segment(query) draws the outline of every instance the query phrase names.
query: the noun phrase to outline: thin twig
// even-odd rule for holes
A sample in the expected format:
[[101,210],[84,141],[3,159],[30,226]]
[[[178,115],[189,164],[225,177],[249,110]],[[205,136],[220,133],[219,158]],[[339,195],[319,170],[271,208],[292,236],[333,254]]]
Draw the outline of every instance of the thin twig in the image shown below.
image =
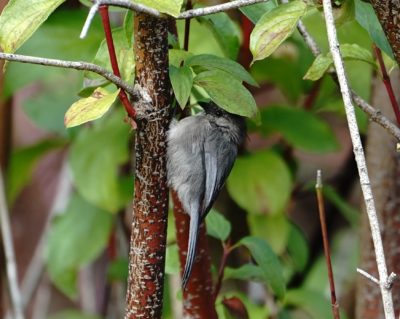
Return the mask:
[[359,273],[376,284],[379,285],[380,285],[380,283],[378,279],[371,275],[367,272],[359,268],[357,268],[357,272]]
[[326,222],[324,201],[322,187],[323,189],[322,179],[322,175],[321,170],[317,170],[316,190],[317,200],[321,227],[323,242],[325,257],[327,265],[328,275],[330,287],[332,311],[334,319],[340,319],[339,306],[336,297],[335,285],[334,280],[334,276],[332,268],[330,252]]
[[220,264],[218,272],[218,276],[214,291],[214,302],[215,302],[221,289],[221,287],[224,275],[224,271],[226,267],[228,257],[231,251],[231,247],[229,239],[226,243],[223,243],[223,253]]
[[[111,64],[113,71],[114,75],[121,78],[120,72],[119,68],[113,39],[112,34],[110,22],[109,18],[108,7],[103,5],[99,8],[102,21],[107,45]],[[135,118],[136,112],[128,98],[124,90],[120,90],[119,94],[119,98],[125,109],[128,115],[132,120]]]
[[[364,112],[368,115],[370,119],[378,124],[382,127],[392,135],[400,142],[400,129],[394,124],[377,109],[372,106],[357,94],[355,91],[351,90],[351,96],[354,101],[360,108]],[[314,56],[318,56],[321,52],[321,51],[313,37],[310,34],[302,21],[299,21],[297,27],[298,31],[302,36]],[[335,72],[331,72],[333,73],[329,73],[333,78],[336,83],[337,81],[337,77]],[[281,0],[282,3],[287,3],[289,0]]]
[[15,319],[24,319],[23,306],[22,302],[21,293],[18,284],[18,280],[17,267],[15,257],[15,253],[12,238],[11,224],[10,223],[9,214],[6,201],[4,185],[4,181],[2,173],[0,168],[0,222],[2,237],[2,241],[4,246],[4,250],[6,265],[6,270],[9,290]]
[[188,10],[181,13],[177,18],[178,19],[188,19],[207,15],[226,11],[234,9],[237,9],[246,6],[263,2],[267,2],[270,0],[235,0],[237,1],[233,1],[217,5],[207,7]]
[[[359,174],[361,187],[363,194],[370,225],[375,251],[380,283],[383,283],[387,281],[388,276],[381,235],[380,232],[378,219],[366,164],[363,148],[357,124],[354,108],[352,104],[351,94],[348,83],[341,55],[333,17],[331,0],[323,0],[323,5],[328,37],[329,45],[338,77],[344,104],[354,152]],[[394,319],[394,311],[391,291],[382,284],[380,286],[384,310],[386,319]]]
[[379,63],[382,74],[382,79],[386,89],[394,112],[396,117],[397,124],[400,125],[400,110],[399,105],[396,99],[389,75],[388,75],[384,61],[382,55],[381,49],[374,45],[374,48],[377,59]]
[[79,61],[68,61],[64,60],[43,58],[23,55],[16,54],[12,54],[0,52],[0,59],[3,60],[34,64],[64,68],[88,71],[98,74],[102,76],[119,87],[127,92],[134,97],[138,96],[133,87],[128,84],[120,78],[116,76],[107,70],[97,65],[91,63]]

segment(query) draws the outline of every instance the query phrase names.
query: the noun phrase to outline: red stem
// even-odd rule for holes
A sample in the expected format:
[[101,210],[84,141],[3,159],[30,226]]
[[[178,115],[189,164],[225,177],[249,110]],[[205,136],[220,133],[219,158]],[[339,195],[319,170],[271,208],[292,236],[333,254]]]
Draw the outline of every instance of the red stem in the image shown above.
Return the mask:
[[336,294],[335,289],[334,278],[331,261],[330,250],[329,245],[327,228],[326,224],[325,209],[322,191],[322,183],[317,182],[316,189],[317,201],[319,212],[320,221],[322,234],[325,257],[327,265],[328,275],[330,287],[331,295],[331,302],[332,306],[333,318],[340,319],[339,306],[337,302]]
[[[115,51],[114,42],[112,37],[112,33],[110,23],[108,11],[108,6],[102,5],[99,10],[101,16],[105,34],[110,59],[113,72],[115,76],[121,77],[117,59]],[[124,107],[128,115],[132,119],[134,119],[136,114],[135,110],[132,106],[130,102],[126,93],[121,88],[119,95],[120,100]]]
[[392,107],[396,117],[397,124],[400,126],[400,109],[395,96],[394,92],[389,75],[388,74],[384,63],[381,50],[375,45],[374,44],[374,48],[377,59],[379,63],[382,74],[382,79],[387,91]]
[[314,82],[310,92],[306,98],[303,104],[304,109],[306,110],[310,110],[314,104],[318,96],[318,94],[320,90],[322,82],[322,79],[320,79],[315,82]]
[[231,247],[230,242],[228,239],[227,243],[223,243],[223,253],[220,264],[218,273],[218,277],[217,282],[215,286],[214,293],[214,303],[217,298],[220,291],[224,274],[224,270],[226,266],[228,257],[231,251]]

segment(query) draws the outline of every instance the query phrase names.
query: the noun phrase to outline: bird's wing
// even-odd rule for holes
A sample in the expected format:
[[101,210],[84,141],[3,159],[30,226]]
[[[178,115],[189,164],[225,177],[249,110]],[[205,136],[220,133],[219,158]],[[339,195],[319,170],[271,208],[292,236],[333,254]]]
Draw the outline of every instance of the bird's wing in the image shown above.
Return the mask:
[[207,135],[204,146],[204,160],[203,158],[205,177],[205,186],[204,195],[201,207],[201,218],[205,217],[211,208],[232,168],[237,154],[237,146],[233,143],[229,141],[224,141],[214,138],[216,137],[212,134],[208,136]]

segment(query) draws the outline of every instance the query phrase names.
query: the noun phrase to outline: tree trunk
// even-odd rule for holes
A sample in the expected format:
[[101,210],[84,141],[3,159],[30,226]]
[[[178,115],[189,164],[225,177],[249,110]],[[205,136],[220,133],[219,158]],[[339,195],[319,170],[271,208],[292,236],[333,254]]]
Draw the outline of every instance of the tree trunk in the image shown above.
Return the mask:
[[134,35],[135,39],[136,85],[142,95],[142,99],[135,102],[137,127],[135,145],[136,170],[135,175],[135,195],[133,213],[133,221],[130,246],[128,288],[126,301],[127,301],[125,318],[161,318],[163,301],[164,273],[168,202],[168,189],[166,183],[166,134],[169,123],[169,114],[171,99],[171,91],[168,72],[168,20],[155,18],[145,14],[137,14],[135,18]]
[[400,65],[400,0],[372,0],[371,2],[385,33],[388,40],[392,48],[396,61]]

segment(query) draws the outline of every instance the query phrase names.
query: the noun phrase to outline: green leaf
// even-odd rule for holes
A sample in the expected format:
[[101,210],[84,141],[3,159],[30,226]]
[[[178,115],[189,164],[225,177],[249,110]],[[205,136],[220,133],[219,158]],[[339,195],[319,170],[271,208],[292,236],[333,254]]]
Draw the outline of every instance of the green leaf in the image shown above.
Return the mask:
[[106,246],[112,226],[112,215],[105,211],[97,208],[91,205],[75,194],[71,200],[65,213],[60,216],[56,217],[51,227],[47,243],[46,252],[47,267],[52,280],[58,288],[70,297],[76,296],[76,282],[77,272],[80,267],[94,260]]
[[222,241],[224,241],[229,237],[231,230],[231,225],[229,221],[221,214],[215,210],[213,208],[208,215],[206,217],[206,227],[208,235],[209,235],[213,237]]
[[174,17],[177,17],[180,13],[181,8],[183,3],[183,0],[134,0],[131,2],[134,2],[142,4],[155,9],[163,13],[169,14],[170,15]]
[[285,292],[285,283],[282,271],[282,267],[278,258],[273,251],[266,241],[259,238],[253,237],[246,237],[239,241],[237,245],[243,245],[247,247],[250,251],[254,259],[263,271],[265,277],[267,282],[277,296],[277,297],[282,298]]
[[287,218],[283,213],[271,215],[267,214],[247,214],[247,220],[250,230],[250,235],[261,238],[267,241],[274,251],[275,253],[280,255],[284,253],[286,249],[288,243],[288,239],[290,230],[290,224]]
[[228,73],[223,71],[215,70],[211,71],[206,71],[202,72],[195,77],[194,82],[197,85],[203,88],[209,95],[212,100],[220,107],[231,113],[247,117],[256,117],[258,110],[252,94],[242,85],[242,83]]
[[[185,65],[193,67],[195,72],[199,73],[205,69],[211,71],[216,69],[219,70],[224,71],[235,77],[238,81],[244,81],[254,86],[258,86],[257,82],[253,78],[245,69],[243,66],[236,62],[226,58],[222,58],[214,55],[208,54],[201,54],[193,56],[186,60]],[[195,67],[200,67],[200,71],[199,69]]]
[[101,208],[111,212],[115,212],[124,205],[123,197],[117,173],[120,165],[128,160],[129,156],[128,150],[129,128],[123,121],[123,113],[121,109],[121,112],[114,112],[100,121],[94,122],[94,126],[83,128],[77,138],[72,144],[69,159],[73,175],[74,183],[82,197],[91,203]]
[[278,132],[283,135],[288,142],[296,148],[306,151],[313,152],[328,152],[337,150],[339,145],[332,130],[327,124],[312,113],[299,109],[282,106],[272,106],[262,110],[261,114],[262,122],[260,129],[263,133],[270,133],[271,130]]
[[313,318],[329,318],[332,316],[331,309],[331,303],[320,293],[309,290],[303,289],[296,289],[287,291],[284,299],[284,303],[289,306],[295,306],[303,310],[307,313]]
[[[370,64],[376,68],[377,66],[373,57],[370,51],[356,44],[344,44],[340,46],[341,54],[344,60],[349,60],[362,61]],[[316,58],[304,77],[304,79],[315,81],[321,78],[328,70],[333,64],[333,60],[330,52],[326,54],[321,54]]]
[[68,110],[65,115],[65,124],[67,128],[69,128],[80,125],[87,122],[95,120],[103,116],[109,109],[115,101],[120,91],[120,90],[115,91],[114,93],[110,93],[106,90],[99,87],[94,91],[90,97],[81,99],[74,103]]
[[59,5],[66,0],[30,0],[28,4],[26,0],[10,0],[0,15],[0,50],[4,52],[12,53],[16,51],[37,29]]
[[302,1],[294,1],[289,3],[280,5],[279,6],[264,14],[257,23],[251,34],[250,41],[250,49],[253,55],[253,61],[261,60],[267,57],[275,51],[285,39],[289,37],[293,32],[299,20],[306,12],[306,4]]
[[213,32],[215,37],[221,48],[224,53],[224,55],[233,60],[236,60],[239,52],[240,46],[240,41],[241,33],[240,29],[234,21],[230,18],[228,14],[221,12],[222,13],[211,14],[197,19],[202,23],[204,23],[210,27]]
[[23,188],[31,179],[34,167],[38,162],[40,158],[53,149],[65,145],[65,142],[61,140],[45,140],[31,146],[15,150],[11,155],[10,164],[7,176],[7,198],[10,203],[13,203],[20,192]]
[[266,13],[270,11],[278,6],[277,1],[273,0],[271,0],[265,3],[260,3],[242,7],[238,9],[247,17],[247,18],[255,24],[257,23],[262,16]]
[[289,233],[288,241],[287,246],[288,253],[291,258],[295,270],[299,272],[303,271],[307,265],[308,260],[309,256],[309,251],[308,244],[303,234],[299,228],[293,224],[289,224],[291,225]]
[[184,50],[176,49],[170,49],[169,52],[169,64],[179,68],[185,60],[194,55],[189,52]]
[[234,268],[226,267],[224,271],[224,280],[231,279],[247,280],[265,282],[266,280],[263,270],[259,266],[249,263],[238,268]]
[[167,246],[166,255],[166,259],[165,270],[166,274],[174,275],[179,274],[180,270],[179,253],[177,244],[172,244]]
[[182,109],[185,107],[189,99],[191,91],[193,84],[193,77],[192,72],[190,68],[186,66],[180,67],[178,68],[172,65],[170,65],[169,71],[169,75],[170,79],[176,99]]
[[96,315],[93,315],[81,312],[77,310],[63,310],[63,311],[53,314],[48,318],[51,319],[100,319],[102,318]]
[[380,49],[393,59],[394,59],[393,53],[390,45],[387,39],[380,23],[371,4],[361,0],[355,0],[355,16],[357,21],[368,33],[371,38]]
[[244,209],[251,213],[270,213],[275,214],[283,211],[290,197],[292,185],[292,180],[289,169],[283,159],[278,155],[271,151],[263,151],[243,157],[239,157],[236,161],[227,183],[228,190],[233,199]]

